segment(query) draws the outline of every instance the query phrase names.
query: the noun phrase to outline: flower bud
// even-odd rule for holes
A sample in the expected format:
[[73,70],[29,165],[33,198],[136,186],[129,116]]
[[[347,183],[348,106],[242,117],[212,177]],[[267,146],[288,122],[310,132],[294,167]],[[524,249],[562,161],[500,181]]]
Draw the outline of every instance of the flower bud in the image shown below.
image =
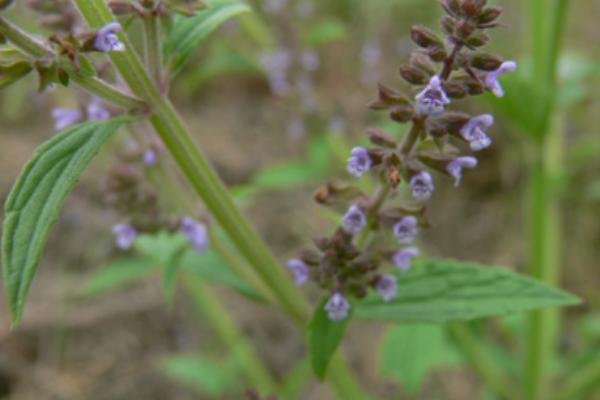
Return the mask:
[[500,7],[490,7],[485,9],[484,9],[480,16],[479,15],[478,22],[480,24],[486,24],[491,23],[498,19],[504,10]]
[[462,12],[466,15],[470,17],[477,15],[479,8],[477,2],[474,0],[464,0],[461,7]]
[[495,71],[503,64],[503,59],[497,56],[492,54],[482,53],[478,53],[472,56],[471,65],[475,68],[486,71]]
[[425,84],[429,81],[429,77],[426,72],[414,66],[408,64],[404,64],[400,66],[400,73],[403,79],[412,84],[419,85]]
[[415,67],[419,68],[429,74],[430,76],[436,74],[436,66],[434,65],[426,54],[419,52],[413,52],[410,59],[410,64]]
[[445,0],[442,4],[442,6],[446,11],[449,14],[455,16],[460,16],[461,12],[462,12],[459,0]]
[[479,47],[483,46],[489,42],[490,38],[487,34],[483,33],[477,33],[479,34],[469,37],[466,41],[467,46],[472,47]]
[[470,36],[475,30],[476,29],[476,25],[472,22],[467,20],[460,22],[456,30],[458,35],[462,38],[466,38]]
[[395,90],[380,83],[378,83],[378,98],[369,103],[369,108],[373,110],[381,110],[388,109],[390,105],[397,104],[403,104],[407,105],[410,104],[410,100],[405,96]]
[[446,93],[450,98],[457,99],[463,98],[467,96],[468,92],[467,88],[459,82],[455,81],[448,81],[443,83],[443,86]]
[[425,48],[429,47],[434,45],[439,46],[443,44],[443,41],[432,31],[428,28],[424,26],[420,25],[416,25],[411,28],[411,37],[414,42],[419,46]]
[[129,1],[123,0],[111,0],[108,5],[113,13],[117,16],[123,16],[133,14],[136,10]]
[[449,16],[443,16],[441,20],[442,29],[446,35],[453,35],[456,27],[456,20],[453,18]]
[[444,62],[447,57],[447,52],[444,46],[433,46],[429,48],[428,47],[427,52],[428,56],[435,62]]
[[392,136],[381,129],[377,128],[371,128],[367,132],[369,139],[373,144],[394,149],[397,147],[397,143],[393,136]]
[[323,205],[330,205],[352,201],[363,195],[362,191],[354,186],[344,182],[328,182],[326,186],[318,189],[315,193],[313,197],[316,202]]
[[398,105],[400,106],[395,106],[390,109],[390,118],[395,121],[400,123],[404,123],[408,122],[412,120],[414,116],[414,110],[412,106],[402,106]]

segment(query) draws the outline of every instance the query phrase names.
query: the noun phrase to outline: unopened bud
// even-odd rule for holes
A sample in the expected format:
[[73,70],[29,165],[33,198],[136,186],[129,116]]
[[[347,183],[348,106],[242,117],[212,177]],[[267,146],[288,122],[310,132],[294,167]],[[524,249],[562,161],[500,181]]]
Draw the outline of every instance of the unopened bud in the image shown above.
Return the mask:
[[414,66],[406,64],[400,65],[400,73],[403,79],[412,84],[421,85],[425,84],[429,81],[429,77],[426,72]]
[[461,12],[461,9],[459,0],[445,0],[442,4],[443,8],[450,14],[454,16],[460,16]]
[[444,82],[443,86],[446,93],[450,98],[457,99],[463,98],[467,96],[468,92],[467,88],[459,82],[455,81],[448,81]]
[[484,9],[480,16],[479,15],[478,22],[480,24],[488,24],[493,22],[499,18],[503,11],[504,10],[500,7],[491,7]]
[[473,36],[469,37],[466,41],[467,46],[472,47],[479,47],[483,46],[489,42],[490,38],[487,34],[483,33],[480,33]]
[[135,8],[133,7],[131,3],[125,0],[112,0],[108,3],[110,8],[114,15],[121,16],[129,15],[135,12]]
[[414,116],[414,111],[413,107],[408,105],[404,106],[399,105],[391,108],[390,111],[390,118],[395,121],[400,123],[404,123],[408,122],[412,120]]
[[387,133],[381,129],[377,128],[371,128],[367,132],[369,139],[373,144],[385,147],[392,148],[392,149],[397,147],[397,143],[394,137]]
[[388,109],[391,105],[398,104],[410,104],[410,100],[405,96],[399,92],[385,85],[378,83],[378,98],[369,104],[369,108],[375,110],[381,110]]
[[501,65],[503,63],[503,59],[498,56],[492,54],[482,53],[477,54],[473,55],[471,61],[471,65],[475,68],[486,71],[494,71],[498,69]]
[[446,131],[451,134],[458,135],[460,134],[460,130],[471,118],[468,114],[460,112],[448,112],[441,117],[436,120],[436,124],[437,123],[445,127]]
[[413,52],[410,59],[410,64],[426,72],[430,75],[435,75],[436,71],[435,65],[431,61],[429,57],[421,52]]
[[411,38],[418,46],[426,48],[435,45],[439,46],[443,43],[441,39],[432,31],[428,28],[424,26],[420,25],[416,25],[411,28]]
[[475,31],[476,27],[474,23],[467,20],[460,22],[456,30],[458,35],[462,38],[467,38]]
[[431,59],[432,60],[436,62],[443,62],[447,58],[447,54],[446,50],[443,46],[439,46],[437,47],[431,47],[427,49],[427,53],[428,55]]
[[455,30],[456,24],[456,20],[453,18],[449,16],[443,16],[441,20],[442,29],[446,35],[453,35]]
[[461,8],[463,13],[468,16],[471,17],[476,16],[479,10],[476,0],[464,0],[464,1]]

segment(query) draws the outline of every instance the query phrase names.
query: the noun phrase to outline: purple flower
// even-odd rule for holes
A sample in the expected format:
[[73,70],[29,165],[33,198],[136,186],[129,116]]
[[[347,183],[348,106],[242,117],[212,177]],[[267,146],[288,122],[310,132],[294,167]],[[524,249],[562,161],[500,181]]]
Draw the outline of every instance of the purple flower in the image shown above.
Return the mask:
[[337,321],[346,319],[348,315],[350,307],[349,303],[343,295],[339,293],[334,293],[325,306],[325,308],[328,313],[329,319],[333,321]]
[[517,66],[516,62],[512,61],[504,61],[501,65],[497,70],[488,73],[485,78],[485,85],[495,96],[500,97],[504,97],[504,91],[498,80],[501,75],[508,72],[512,72],[516,70]]
[[96,98],[94,98],[91,103],[87,106],[86,111],[87,109],[88,120],[93,121],[100,121],[109,119],[111,115],[109,111],[105,108],[103,106],[100,100]]
[[102,52],[109,52],[113,51],[117,52],[121,52],[125,50],[125,45],[119,39],[117,35],[118,32],[122,31],[121,25],[117,22],[111,22],[99,30],[98,31],[94,40],[94,47],[98,50]]
[[301,59],[300,59],[302,67],[307,71],[311,72],[317,70],[319,66],[320,62],[319,55],[316,51],[312,50],[305,50],[301,55]]
[[414,199],[420,202],[426,201],[430,199],[432,194],[434,190],[433,180],[430,174],[424,170],[413,176],[410,181],[410,186],[412,190],[412,194]]
[[386,275],[380,277],[377,281],[375,288],[380,294],[385,302],[388,302],[394,299],[397,295],[397,278],[392,275]]
[[364,174],[370,170],[373,164],[367,149],[360,147],[355,147],[352,151],[350,156],[348,160],[347,169],[351,176],[358,179]]
[[180,223],[180,232],[185,236],[186,236],[193,248],[199,252],[203,252],[207,248],[209,244],[208,235],[208,231],[205,225],[189,217],[183,217]]
[[307,281],[308,277],[308,268],[306,264],[302,261],[298,259],[292,259],[287,262],[287,266],[294,274],[295,282],[298,287],[303,284]]
[[153,149],[148,149],[144,154],[143,159],[144,165],[148,167],[151,167],[157,164],[157,155],[155,150]]
[[366,225],[367,221],[366,215],[364,213],[357,205],[352,205],[344,216],[343,219],[343,227],[346,232],[352,235],[356,235],[360,233]]
[[290,92],[291,88],[287,78],[287,72],[291,64],[291,55],[288,50],[280,48],[270,52],[264,53],[260,56],[260,61],[267,73],[269,84],[273,93],[279,96],[287,96]]
[[454,177],[455,181],[455,185],[457,188],[460,184],[462,176],[462,168],[472,168],[476,167],[478,163],[477,159],[473,157],[468,156],[466,157],[458,157],[447,165],[446,169],[449,174]]
[[80,110],[75,109],[59,108],[55,108],[52,112],[52,117],[55,121],[54,126],[55,130],[59,131],[64,129],[69,126],[79,123],[83,120],[83,116]]
[[422,115],[433,116],[437,116],[443,114],[445,110],[445,106],[450,103],[450,99],[447,96],[442,86],[442,83],[439,77],[435,74],[431,79],[427,87],[416,96],[417,104],[417,109]]
[[407,271],[410,267],[411,258],[419,256],[420,253],[418,249],[412,247],[400,250],[394,254],[393,259],[394,264],[403,271]]
[[469,142],[470,146],[473,151],[479,151],[490,146],[492,142],[491,138],[486,134],[485,130],[489,128],[493,124],[494,120],[493,116],[489,114],[485,114],[478,116],[471,119],[461,128],[460,133],[463,138]]
[[418,221],[416,217],[412,216],[404,216],[400,221],[395,224],[393,228],[395,236],[398,238],[400,244],[410,244],[414,242],[418,233]]
[[137,232],[134,227],[129,224],[116,224],[112,229],[113,234],[116,236],[116,244],[118,248],[122,250],[126,250],[130,249],[137,236]]

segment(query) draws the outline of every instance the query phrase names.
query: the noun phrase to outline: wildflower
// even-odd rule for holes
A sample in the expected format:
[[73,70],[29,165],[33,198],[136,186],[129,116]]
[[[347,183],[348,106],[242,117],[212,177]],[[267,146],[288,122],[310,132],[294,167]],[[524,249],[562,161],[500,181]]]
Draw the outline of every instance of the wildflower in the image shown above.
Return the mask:
[[55,130],[59,131],[64,129],[69,126],[82,122],[83,118],[82,112],[76,109],[59,108],[55,108],[52,112],[52,117],[55,121],[54,126]]
[[266,71],[270,87],[274,94],[281,96],[285,96],[289,94],[291,89],[287,77],[287,72],[291,64],[291,55],[289,51],[285,49],[278,49],[270,52],[264,53],[260,56],[260,61]]
[[407,271],[410,267],[411,258],[419,256],[420,253],[418,249],[413,247],[400,250],[394,254],[393,259],[394,264],[403,271]]
[[386,275],[380,277],[377,281],[375,288],[380,294],[383,298],[385,302],[389,302],[395,298],[397,294],[397,278],[392,275]]
[[516,62],[512,61],[504,61],[496,71],[493,71],[487,74],[485,78],[485,85],[495,96],[500,97],[504,97],[504,91],[498,80],[501,75],[508,72],[512,72],[516,70],[517,66]]
[[157,155],[154,149],[148,149],[144,154],[143,159],[144,165],[148,166],[149,167],[156,165],[157,161]]
[[118,248],[122,250],[126,250],[130,249],[137,236],[137,232],[134,227],[129,224],[117,224],[112,228],[112,232],[116,235],[116,244]]
[[103,107],[101,101],[95,97],[90,104],[89,104],[86,109],[89,121],[97,121],[106,120],[110,118],[110,113],[107,109]]
[[193,248],[199,252],[203,252],[207,248],[209,243],[208,238],[208,231],[205,225],[189,217],[185,217],[181,219],[180,228],[180,232],[185,236],[186,236]]
[[308,277],[308,268],[306,264],[302,261],[298,259],[292,259],[287,262],[287,267],[294,273],[294,277],[296,285],[299,286],[303,284],[307,281]]
[[108,24],[99,30],[98,31],[94,40],[94,47],[98,50],[102,52],[109,52],[113,51],[117,52],[121,52],[125,50],[125,45],[119,39],[117,35],[122,29],[121,25],[117,22],[113,22]]
[[443,88],[442,83],[439,77],[436,75],[431,78],[427,87],[416,96],[417,104],[417,109],[422,115],[433,116],[437,116],[443,114],[445,110],[445,106],[450,103],[450,101]]
[[373,164],[367,149],[360,147],[355,147],[352,151],[349,159],[348,160],[347,169],[351,176],[358,179],[364,174],[370,170]]
[[339,293],[334,293],[325,306],[328,313],[329,319],[333,321],[337,321],[346,319],[348,315],[350,307],[349,303],[343,295]]
[[400,244],[410,244],[414,242],[418,233],[418,221],[416,217],[412,216],[407,216],[402,218],[399,222],[395,224],[393,228],[395,236],[398,238]]
[[414,199],[421,202],[429,200],[434,190],[433,180],[430,174],[424,170],[413,176],[410,181],[410,186],[412,190],[412,194]]
[[455,181],[455,186],[459,186],[462,176],[462,168],[472,168],[476,167],[478,162],[476,158],[468,156],[466,157],[458,157],[447,165],[446,169],[449,174],[454,177]]
[[316,51],[312,50],[305,50],[301,55],[301,64],[303,68],[307,71],[311,72],[317,70],[319,66],[320,61],[319,59],[319,55]]
[[460,133],[462,137],[470,143],[470,146],[473,151],[479,151],[490,146],[492,142],[491,138],[486,134],[485,130],[489,128],[493,124],[494,120],[493,116],[489,114],[484,114],[471,119],[461,128]]
[[352,235],[356,235],[360,233],[366,225],[367,221],[366,215],[363,212],[357,205],[352,205],[344,216],[343,219],[343,227],[346,232]]

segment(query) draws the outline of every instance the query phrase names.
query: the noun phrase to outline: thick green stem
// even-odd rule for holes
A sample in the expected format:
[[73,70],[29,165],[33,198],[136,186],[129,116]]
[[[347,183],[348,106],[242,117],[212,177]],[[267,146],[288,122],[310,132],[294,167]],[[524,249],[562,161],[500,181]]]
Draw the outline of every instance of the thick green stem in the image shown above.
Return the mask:
[[158,87],[162,87],[162,66],[163,62],[162,59],[161,36],[160,21],[158,16],[154,15],[150,15],[145,17],[144,18],[144,38],[145,48],[146,64],[150,73]]
[[[127,50],[120,53],[110,52],[112,60],[132,91],[152,104],[154,113],[151,117],[150,121],[179,166],[214,217],[223,228],[239,251],[252,267],[261,280],[271,289],[280,306],[303,327],[308,319],[309,307],[301,293],[236,206],[232,197],[209,163],[192,140],[181,119],[168,99],[161,94],[148,76],[127,37],[119,34]],[[330,368],[330,376],[341,398],[348,400],[365,398],[354,382],[344,362],[338,361],[339,354],[333,361]],[[115,20],[103,0],[73,0],[84,18],[92,28],[98,28]]]
[[208,285],[198,278],[192,275],[187,274],[182,281],[186,290],[193,301],[194,304],[209,321],[219,337],[227,347],[229,351],[233,353],[252,384],[265,393],[272,394],[276,392],[277,386],[269,372],[252,346],[240,332],[234,321],[229,315],[228,310],[222,306],[217,296]]

